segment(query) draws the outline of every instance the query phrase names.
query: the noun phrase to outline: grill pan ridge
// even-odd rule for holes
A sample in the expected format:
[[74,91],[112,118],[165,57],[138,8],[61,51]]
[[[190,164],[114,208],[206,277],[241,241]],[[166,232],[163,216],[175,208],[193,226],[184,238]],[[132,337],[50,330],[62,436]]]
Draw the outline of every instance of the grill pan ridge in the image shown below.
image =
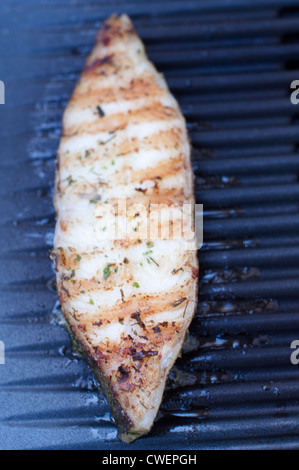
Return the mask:
[[129,449],[299,449],[299,368],[290,362],[292,340],[299,340],[299,146],[299,111],[290,101],[290,83],[299,78],[299,1],[265,0],[160,1],[114,0],[108,5],[104,1],[32,0],[3,0],[0,18],[0,78],[6,85],[6,104],[0,107],[0,131],[1,147],[0,176],[2,201],[1,214],[1,291],[0,340],[5,342],[6,365],[0,365],[0,449],[127,449],[126,445],[118,441],[105,399],[99,391],[88,367],[71,344],[67,332],[57,325],[61,322],[48,252],[52,245],[55,216],[52,204],[56,152],[60,136],[62,114],[102,19],[114,12],[130,14],[152,60],[165,76],[186,117],[192,142],[197,202],[204,204],[204,244],[199,253],[200,275],[198,308],[182,355],[170,375],[167,390],[154,428],[150,435],[132,444]]

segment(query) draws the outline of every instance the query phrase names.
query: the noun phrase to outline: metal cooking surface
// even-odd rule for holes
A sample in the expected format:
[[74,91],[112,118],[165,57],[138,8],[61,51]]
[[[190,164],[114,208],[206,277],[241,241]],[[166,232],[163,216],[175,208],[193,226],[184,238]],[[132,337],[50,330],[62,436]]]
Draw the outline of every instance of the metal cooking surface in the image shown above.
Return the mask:
[[0,106],[0,135],[1,149],[0,170],[1,212],[0,283],[1,291],[0,336],[6,347],[6,364],[0,366],[0,449],[128,449],[127,445],[119,442],[103,395],[98,393],[91,373],[85,362],[73,353],[68,335],[59,323],[58,307],[53,284],[54,274],[48,258],[55,223],[52,202],[55,155],[60,135],[62,113],[80,72],[102,19],[114,12],[130,14],[152,60],[165,75],[187,118],[193,146],[197,201],[204,204],[204,245],[199,255],[201,269],[198,310],[190,330],[191,338],[170,377],[169,384],[156,424],[151,434],[131,445],[129,449],[299,448],[298,368],[290,363],[290,343],[299,337],[298,285],[299,265],[299,152],[298,108],[290,103],[290,82],[299,78],[299,1],[265,0],[129,1],[39,0],[2,0],[0,10],[0,78],[6,84],[6,106]]

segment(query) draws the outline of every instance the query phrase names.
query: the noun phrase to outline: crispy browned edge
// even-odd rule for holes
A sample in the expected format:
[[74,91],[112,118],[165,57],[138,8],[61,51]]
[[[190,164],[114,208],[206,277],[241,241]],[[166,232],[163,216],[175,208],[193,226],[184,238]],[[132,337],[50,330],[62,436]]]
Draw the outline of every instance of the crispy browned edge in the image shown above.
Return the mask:
[[71,326],[68,322],[70,328],[69,332],[72,337],[79,345],[83,353],[84,358],[88,363],[92,369],[95,376],[100,385],[101,390],[104,394],[112,411],[112,414],[117,424],[119,434],[126,434],[133,425],[133,423],[125,412],[122,408],[112,390],[109,382],[96,363],[90,355],[88,351],[83,344],[75,334]]

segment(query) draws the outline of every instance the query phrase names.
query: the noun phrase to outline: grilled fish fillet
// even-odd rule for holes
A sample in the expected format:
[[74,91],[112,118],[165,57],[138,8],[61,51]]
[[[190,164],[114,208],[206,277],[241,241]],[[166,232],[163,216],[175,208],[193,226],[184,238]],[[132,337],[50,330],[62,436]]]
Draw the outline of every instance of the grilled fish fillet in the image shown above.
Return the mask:
[[[139,211],[129,214],[128,209],[139,203],[145,208],[175,205],[181,209],[184,204],[194,205],[192,170],[190,160],[190,148],[185,121],[174,98],[170,93],[164,79],[150,62],[128,16],[112,17],[105,21],[96,38],[96,45],[88,58],[79,81],[65,111],[63,122],[63,132],[58,152],[54,202],[57,218],[52,258],[55,262],[58,293],[64,315],[76,339],[83,349],[110,404],[118,427],[120,439],[128,443],[149,432],[159,409],[168,374],[180,352],[186,333],[194,312],[197,294],[197,258],[194,240],[186,247],[186,237],[163,236],[163,225],[170,223],[163,217],[158,221],[159,236],[153,238],[140,229]],[[116,216],[128,218],[132,235],[119,238],[108,236],[115,216],[101,213],[98,207],[118,207],[119,199],[126,201],[125,210],[117,209]],[[174,215],[172,230],[178,221]]]

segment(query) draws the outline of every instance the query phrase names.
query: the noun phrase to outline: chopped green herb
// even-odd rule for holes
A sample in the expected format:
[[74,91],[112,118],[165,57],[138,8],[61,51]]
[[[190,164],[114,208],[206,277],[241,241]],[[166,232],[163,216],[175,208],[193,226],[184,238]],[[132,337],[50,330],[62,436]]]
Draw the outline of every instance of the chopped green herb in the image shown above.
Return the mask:
[[90,298],[89,303],[92,305],[94,305],[94,301],[91,299]]
[[95,175],[100,177],[101,175],[98,173],[94,171],[94,166],[92,166],[89,170],[89,172],[93,173]]
[[104,276],[104,280],[107,280],[110,275],[111,275],[111,271],[109,265],[108,265],[104,268],[103,272]]
[[137,283],[139,282],[134,282],[133,285],[134,287],[138,288],[141,286]]
[[159,265],[154,259],[154,257],[153,259],[150,255],[149,258],[146,258],[148,263],[150,264],[152,262],[157,266],[159,267]]
[[153,260],[154,264],[157,264],[155,265],[159,267],[159,264],[151,257],[149,257],[152,262]]
[[100,106],[97,106],[97,111],[99,115],[101,118],[105,116],[105,114],[103,110]]
[[71,176],[71,175],[69,176],[64,180],[68,182],[68,186],[69,186],[74,183],[76,183],[76,180],[73,180]]
[[112,136],[105,141],[101,141],[101,140],[98,141],[99,145],[105,145],[115,138],[116,136],[116,134],[113,134]]
[[81,257],[82,256],[78,255],[77,254],[76,259],[79,263],[81,261]]
[[187,300],[188,299],[184,297],[184,298],[179,299],[172,302],[171,303],[170,305],[174,307],[176,307],[183,303],[183,302]]
[[182,270],[183,272],[183,268],[181,267],[177,269],[173,269],[172,272],[172,274],[175,274]]

